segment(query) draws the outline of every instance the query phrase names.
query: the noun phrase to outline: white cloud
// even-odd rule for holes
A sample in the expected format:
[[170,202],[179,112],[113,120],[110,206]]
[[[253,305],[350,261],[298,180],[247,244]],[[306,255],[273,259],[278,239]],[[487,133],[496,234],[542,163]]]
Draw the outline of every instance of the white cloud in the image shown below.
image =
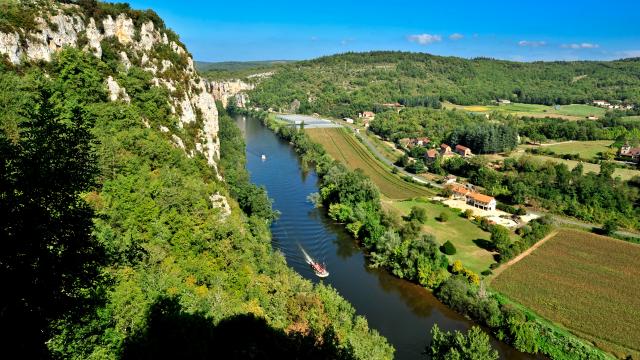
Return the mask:
[[459,33],[454,33],[449,36],[449,39],[454,40],[458,40],[463,38],[465,36]]
[[311,36],[310,39],[312,41],[317,41],[319,38],[316,36]]
[[522,40],[518,42],[518,45],[521,46],[526,47],[524,46],[535,47],[545,46],[547,42],[543,41],[532,41]]
[[599,48],[599,44],[587,43],[572,43],[570,44],[562,44],[561,46],[562,48],[579,49],[590,49]]
[[408,35],[407,39],[412,42],[415,42],[421,45],[427,45],[436,42],[440,42],[443,38],[439,35],[425,34],[417,34],[413,35]]
[[640,50],[627,50],[623,51],[620,51],[616,53],[616,54],[622,58],[631,58],[640,57]]

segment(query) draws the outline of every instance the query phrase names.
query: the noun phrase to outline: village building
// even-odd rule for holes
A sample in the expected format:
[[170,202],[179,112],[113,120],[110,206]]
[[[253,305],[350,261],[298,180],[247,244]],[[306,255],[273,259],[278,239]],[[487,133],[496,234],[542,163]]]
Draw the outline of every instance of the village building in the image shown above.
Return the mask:
[[444,184],[448,185],[449,184],[453,184],[457,181],[457,177],[454,175],[450,174],[443,178],[443,180]]
[[593,103],[593,105],[601,107],[609,107],[611,105],[608,101],[600,100],[595,100],[591,103]]
[[442,155],[446,155],[451,154],[451,147],[448,145],[443,143],[443,144],[440,145],[440,151]]
[[620,156],[623,157],[629,158],[632,160],[640,162],[640,147],[631,147],[630,144],[626,143],[620,148]]
[[466,187],[455,183],[447,187],[451,190],[453,198],[463,200],[469,205],[485,210],[490,211],[495,211],[497,204],[495,198],[473,191]]
[[353,124],[354,122],[355,121],[351,118],[346,117],[342,119],[344,120],[344,121],[350,124]]
[[589,115],[591,116],[587,116],[587,119],[590,120],[598,120],[598,117],[593,115]]
[[433,162],[437,159],[438,155],[438,154],[437,150],[434,149],[430,149],[425,152],[425,160],[430,163]]
[[425,146],[430,143],[430,139],[427,137],[420,137],[422,138],[418,138],[414,139],[416,145],[421,146]]
[[374,119],[375,117],[375,113],[370,111],[363,111],[363,112],[358,114],[359,117],[365,119]]
[[398,140],[398,144],[402,147],[406,149],[410,149],[412,146],[412,139],[410,138],[402,138]]
[[510,104],[511,102],[510,100],[506,99],[499,99],[497,100],[498,104]]
[[467,147],[458,144],[458,145],[455,146],[455,152],[459,154],[460,156],[467,157],[471,155],[473,155],[472,154],[471,150]]

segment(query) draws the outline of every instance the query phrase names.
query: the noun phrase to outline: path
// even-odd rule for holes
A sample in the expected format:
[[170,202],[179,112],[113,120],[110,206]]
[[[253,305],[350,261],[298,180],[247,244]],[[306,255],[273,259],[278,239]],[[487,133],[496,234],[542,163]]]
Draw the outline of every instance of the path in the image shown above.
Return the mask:
[[505,270],[521,260],[543,244],[558,233],[558,231],[554,230],[542,239],[536,243],[528,249],[521,253],[517,256],[501,266],[494,270],[492,276],[488,280],[489,284],[496,278]]

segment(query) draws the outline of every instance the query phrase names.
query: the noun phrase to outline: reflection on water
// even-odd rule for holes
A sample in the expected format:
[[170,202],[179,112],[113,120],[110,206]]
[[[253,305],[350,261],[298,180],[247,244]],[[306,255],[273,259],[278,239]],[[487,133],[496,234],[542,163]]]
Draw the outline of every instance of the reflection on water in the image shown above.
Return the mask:
[[[237,117],[236,122],[244,135],[247,146],[247,165],[253,183],[265,186],[274,203],[274,208],[281,212],[281,217],[272,224],[273,246],[284,254],[288,264],[304,277],[314,282],[322,281],[331,285],[356,308],[357,313],[365,316],[371,328],[376,329],[395,346],[397,359],[419,359],[429,340],[429,331],[434,323],[447,330],[467,330],[473,323],[443,305],[428,291],[422,287],[394,277],[383,270],[369,268],[364,255],[355,242],[343,228],[327,217],[321,209],[316,209],[307,199],[308,195],[317,191],[317,176],[313,170],[302,172],[299,159],[292,147],[260,124],[256,119]],[[321,280],[315,276],[305,261],[299,248],[298,243],[313,257],[326,263],[330,276]],[[493,341],[504,359],[524,359],[533,358],[518,352],[502,343]],[[266,162],[260,159],[261,154],[266,154]]]

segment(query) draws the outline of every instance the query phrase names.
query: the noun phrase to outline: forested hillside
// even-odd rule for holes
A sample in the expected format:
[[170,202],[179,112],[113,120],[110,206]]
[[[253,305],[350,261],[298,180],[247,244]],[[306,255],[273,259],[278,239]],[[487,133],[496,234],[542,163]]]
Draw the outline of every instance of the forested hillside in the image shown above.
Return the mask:
[[[0,280],[3,285],[0,306],[0,359],[16,353],[23,358],[108,359],[179,358],[391,358],[393,350],[333,288],[311,284],[286,266],[283,256],[272,251],[268,224],[274,215],[265,191],[250,184],[242,166],[244,159],[242,138],[204,93],[190,58],[177,39],[152,11],[138,12],[126,6],[80,1],[81,6],[40,1],[36,7],[15,1],[0,4],[0,32],[16,31],[21,57],[4,56],[0,71],[0,237],[4,246],[0,255]],[[34,39],[48,31],[65,46],[35,55]],[[107,31],[115,20],[132,35]]]
[[299,111],[305,113],[318,113],[338,116],[354,116],[359,111],[376,109],[376,105],[395,102],[407,103],[426,102],[434,106],[434,100],[447,101],[464,105],[490,102],[500,98],[523,103],[554,104],[586,103],[596,99],[640,103],[640,58],[606,62],[587,61],[565,62],[542,62],[524,63],[483,58],[469,59],[437,56],[420,53],[392,52],[370,52],[366,53],[349,53],[283,65],[277,70],[275,75],[265,80],[251,93],[253,104],[264,108],[289,109],[294,99],[300,101]]

